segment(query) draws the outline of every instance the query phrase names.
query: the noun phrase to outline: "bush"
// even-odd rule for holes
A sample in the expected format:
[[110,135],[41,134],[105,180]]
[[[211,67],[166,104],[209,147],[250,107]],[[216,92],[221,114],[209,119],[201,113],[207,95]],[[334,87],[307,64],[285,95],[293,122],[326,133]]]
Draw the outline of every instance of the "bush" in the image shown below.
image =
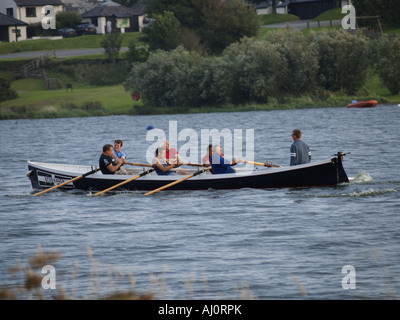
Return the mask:
[[148,56],[149,55],[147,50],[144,48],[137,48],[134,41],[131,41],[128,46],[128,50],[125,54],[126,59],[131,63],[138,62],[143,62],[147,60]]
[[217,73],[218,81],[222,86],[228,103],[259,102],[267,103],[269,96],[275,96],[279,95],[279,89],[282,85],[286,66],[285,60],[279,52],[277,45],[257,40],[253,38],[243,38],[240,42],[234,43],[224,50],[223,57],[225,62],[224,69]]
[[281,56],[285,61],[285,66],[281,71],[283,77],[280,88],[280,92],[289,94],[298,95],[315,91],[317,76],[319,68],[318,59],[318,55],[315,46],[310,46],[310,39],[303,35],[303,33],[295,29],[285,29],[274,32],[268,32],[264,39],[269,43],[274,44]]
[[0,77],[0,102],[3,101],[17,98],[18,96],[15,90],[10,89],[10,87],[11,82],[9,80]]
[[176,48],[179,44],[179,39],[181,31],[181,25],[179,21],[175,16],[173,12],[168,11],[164,11],[164,13],[155,15],[155,20],[149,27],[145,28],[143,32],[147,35],[150,50],[155,50],[159,49],[166,50],[172,50]]
[[93,60],[89,60],[76,64],[66,62],[58,66],[56,70],[65,74],[75,81],[85,85],[85,84],[101,86],[102,85],[112,85],[122,83],[128,75],[130,65],[129,61],[123,61],[125,60],[118,61],[114,64]]
[[385,85],[390,91],[394,95],[400,93],[400,38],[389,39],[387,35],[378,40],[374,42],[376,50],[376,71],[382,80]]
[[105,51],[105,55],[107,56],[108,60],[115,64],[116,60],[118,57],[122,42],[122,39],[120,33],[115,32],[111,32],[111,33],[106,34],[102,41],[101,40],[101,44]]
[[79,13],[78,13],[74,11],[69,11],[65,12],[58,12],[56,15],[56,27],[57,29],[64,28],[74,28],[81,23],[82,18]]
[[369,65],[369,61],[365,53],[367,49],[367,38],[360,32],[352,34],[344,30],[334,30],[334,31],[311,33],[311,45],[315,47],[319,63],[318,82],[325,89],[333,91],[343,91],[349,94],[353,94],[359,90],[366,80],[367,72]]
[[[168,52],[160,50],[152,53],[147,61],[142,63],[135,63],[124,85],[126,90],[139,91],[146,105],[152,107],[174,107],[179,106],[194,107],[221,104],[268,103],[269,98],[276,98],[281,102],[290,97],[300,97],[304,95],[322,97],[336,91],[351,95],[357,92],[365,82],[373,54],[370,54],[371,48],[366,37],[358,32],[352,34],[345,31],[335,31],[312,33],[308,37],[295,30],[281,30],[267,35],[265,40],[245,37],[227,47],[220,56],[206,57],[188,51],[181,46]],[[382,77],[389,78],[385,83],[393,85],[391,90],[398,89],[400,40],[392,43],[388,52],[384,51],[388,44],[382,42],[382,57],[379,61]]]
[[134,65],[130,74],[124,85],[126,90],[134,90],[139,91],[149,105],[156,106],[181,106],[193,102],[198,94],[198,88],[195,87],[194,80],[190,74],[193,68],[198,62],[200,58],[199,54],[187,52],[183,47],[179,47],[171,52],[169,52],[159,50],[151,54],[146,62]]

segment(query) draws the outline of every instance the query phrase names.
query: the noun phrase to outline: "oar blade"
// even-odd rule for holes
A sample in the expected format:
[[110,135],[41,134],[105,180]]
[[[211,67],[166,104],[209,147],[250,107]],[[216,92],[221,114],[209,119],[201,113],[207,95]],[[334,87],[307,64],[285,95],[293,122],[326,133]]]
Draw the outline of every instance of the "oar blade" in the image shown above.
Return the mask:
[[145,195],[150,195],[162,190],[166,189],[172,186],[182,182],[191,178],[195,176],[205,172],[206,171],[211,169],[211,167],[210,167],[200,171],[199,171],[195,173],[185,177],[179,180],[173,182],[161,187],[146,193]]
[[134,177],[123,181],[113,186],[99,192],[98,192],[92,196],[96,196],[100,195],[126,184],[139,178],[154,171],[154,168],[153,168],[138,175]]

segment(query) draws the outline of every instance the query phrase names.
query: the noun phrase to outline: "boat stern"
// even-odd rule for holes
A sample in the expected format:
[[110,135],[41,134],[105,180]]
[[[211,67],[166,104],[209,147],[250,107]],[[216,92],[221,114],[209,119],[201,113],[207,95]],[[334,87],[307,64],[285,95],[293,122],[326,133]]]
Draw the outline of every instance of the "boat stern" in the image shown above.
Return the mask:
[[350,153],[337,152],[336,157],[331,159],[332,163],[335,165],[337,174],[337,184],[344,183],[348,183],[349,181],[348,177],[344,169],[343,164],[343,157]]
[[[65,174],[59,173],[55,170],[52,170],[44,167],[39,164],[34,162],[28,161],[28,171],[26,174],[30,181],[33,189],[45,189],[50,188],[62,183],[70,180],[74,178],[74,176],[67,175]],[[63,189],[73,189],[74,185],[71,183],[64,186]]]

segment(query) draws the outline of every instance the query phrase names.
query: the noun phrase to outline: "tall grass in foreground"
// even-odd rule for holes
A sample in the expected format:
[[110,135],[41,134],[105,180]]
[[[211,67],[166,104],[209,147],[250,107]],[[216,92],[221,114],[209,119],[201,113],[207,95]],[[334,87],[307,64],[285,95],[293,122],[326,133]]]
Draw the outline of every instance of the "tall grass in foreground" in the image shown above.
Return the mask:
[[[15,299],[35,299],[42,300],[48,298],[58,300],[63,300],[74,299],[74,292],[69,292],[60,285],[60,281],[56,282],[56,289],[50,290],[43,290],[42,283],[45,274],[40,273],[43,266],[56,264],[61,257],[61,253],[51,252],[43,252],[40,245],[36,256],[29,258],[27,266],[19,262],[17,266],[9,270],[16,280],[21,283],[10,288],[0,288],[0,299],[4,299],[8,300]],[[92,251],[88,247],[88,256],[91,262],[92,268],[90,274],[92,286],[91,290],[95,294],[88,299],[116,299],[145,300],[154,299],[154,294],[149,292],[141,294],[134,290],[135,281],[133,276],[129,275],[129,279],[132,289],[123,291],[115,290],[111,293],[101,294],[101,290],[98,279],[99,273],[99,264],[93,257]],[[122,277],[122,275],[115,272],[109,272],[109,282],[111,286],[116,277]],[[74,266],[76,267],[71,271],[73,279],[77,280],[77,272],[78,266]],[[50,297],[46,294],[50,292]]]
[[[11,286],[0,288],[0,300],[18,300],[22,299],[41,300],[72,300],[79,299],[102,300],[146,300],[163,299],[172,292],[167,284],[164,275],[167,270],[166,265],[160,276],[149,274],[149,287],[144,293],[140,293],[136,286],[136,280],[134,275],[120,272],[113,268],[104,269],[94,257],[91,248],[87,246],[87,253],[91,268],[89,272],[85,267],[80,269],[78,262],[71,268],[71,275],[64,273],[57,265],[58,260],[63,256],[57,252],[43,252],[39,244],[36,256],[29,258],[27,264],[18,262],[16,266],[9,269],[15,283]],[[48,265],[54,265],[56,272],[55,289],[43,289],[42,285],[43,281],[47,281],[45,273],[42,273],[42,268]],[[195,275],[192,275],[184,281],[187,292],[185,299],[192,299],[195,288],[199,283]],[[238,294],[238,299],[255,299],[248,287],[240,288],[236,286],[235,292]],[[202,284],[207,286],[208,282],[206,274],[202,274],[201,279]],[[77,292],[82,293],[81,286],[84,286],[85,297],[81,298],[77,298]],[[85,278],[84,284],[82,284],[82,278]],[[222,298],[224,293],[220,293]]]
[[[168,271],[166,265],[159,275],[149,274],[149,288],[140,293],[136,287],[137,283],[134,275],[121,272],[109,267],[104,270],[97,259],[95,259],[91,248],[87,246],[87,255],[90,263],[90,271],[85,264],[82,268],[77,262],[72,266],[69,275],[56,264],[63,256],[57,252],[43,252],[39,244],[36,256],[30,257],[26,265],[18,261],[16,266],[9,269],[12,276],[12,284],[5,287],[0,287],[0,300],[72,300],[79,299],[102,300],[148,300],[167,299],[173,290],[168,286],[165,276]],[[382,284],[382,292],[377,296],[381,299],[400,299],[391,288],[389,273],[382,262],[383,257],[379,249],[372,249],[369,258],[379,266]],[[203,273],[199,278],[194,274],[182,280],[187,291],[183,299],[192,299],[196,290],[200,290],[207,295],[208,281],[207,275]],[[226,294],[237,294],[231,298],[245,300],[256,299],[247,285],[239,288],[236,284],[231,292],[218,294],[219,298],[226,299]],[[42,268],[47,265],[54,265],[56,270],[56,288],[45,290],[42,286],[46,274],[42,273]],[[296,299],[310,299],[310,290],[306,288],[299,276],[289,274],[288,279],[297,285],[299,291]],[[354,295],[347,298],[370,299],[371,297],[368,293],[357,290]],[[215,292],[204,298],[211,299],[215,296]],[[84,290],[84,296],[82,299],[82,286]],[[76,297],[79,290],[80,297]]]

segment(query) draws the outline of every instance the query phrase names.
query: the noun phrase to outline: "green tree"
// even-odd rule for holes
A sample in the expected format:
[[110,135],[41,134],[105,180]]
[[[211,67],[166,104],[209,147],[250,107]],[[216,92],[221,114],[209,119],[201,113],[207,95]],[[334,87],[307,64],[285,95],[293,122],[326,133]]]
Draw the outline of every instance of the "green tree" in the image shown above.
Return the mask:
[[376,60],[376,70],[385,85],[390,91],[394,96],[400,92],[400,38],[396,37],[392,39],[385,35],[386,36],[381,37],[378,41],[374,42],[377,51]]
[[352,0],[352,4],[355,6],[357,16],[380,16],[380,20],[383,25],[387,27],[391,27],[400,26],[400,6],[398,0]]
[[115,64],[116,60],[118,57],[122,42],[122,39],[120,33],[115,32],[111,32],[111,33],[106,34],[101,42],[101,44],[105,51],[105,53],[108,59],[114,64]]
[[275,44],[279,52],[286,61],[285,67],[281,71],[283,78],[282,85],[280,89],[281,93],[287,93],[295,95],[298,95],[309,92],[313,92],[316,86],[316,81],[319,68],[318,57],[315,46],[310,46],[310,39],[303,35],[303,33],[295,29],[284,29],[273,32],[266,33],[265,40],[269,43]]
[[317,53],[319,66],[318,79],[319,85],[328,90],[334,91],[338,91],[342,90],[348,94],[353,94],[366,82],[367,72],[369,65],[369,60],[366,53],[368,46],[367,38],[360,32],[352,34],[344,30],[334,30],[327,32],[316,32],[310,34],[311,40],[311,45],[314,46]]
[[0,76],[0,101],[3,101],[17,98],[18,96],[16,92],[10,88],[10,81],[4,78],[1,78]]
[[[149,14],[154,16],[162,14],[166,11],[173,12],[181,27],[185,32],[179,34],[179,38],[190,35],[189,39],[177,39],[176,45],[183,44],[187,47],[185,43],[192,42],[197,38],[196,42],[196,46],[202,50],[206,49],[212,53],[220,53],[230,44],[241,39],[244,35],[250,37],[256,35],[259,29],[259,20],[253,7],[243,0],[223,1],[225,0],[149,0]],[[163,33],[158,36],[163,39]]]
[[60,12],[56,14],[56,27],[57,29],[64,28],[74,28],[81,22],[82,18],[79,14],[79,13],[72,11],[68,11],[70,12]]
[[225,94],[226,102],[231,103],[260,102],[267,103],[269,97],[279,95],[279,90],[282,85],[284,77],[286,62],[285,58],[279,53],[278,45],[255,39],[244,37],[241,41],[232,44],[223,51],[223,58],[225,62],[223,73],[219,72],[217,76]]
[[179,39],[181,32],[181,25],[179,21],[175,16],[173,12],[165,11],[161,14],[154,15],[155,21],[148,27],[143,31],[147,36],[148,41],[150,50],[155,50],[159,49],[166,50],[171,50],[177,47],[179,43]]
[[165,107],[170,106],[180,106],[195,105],[199,95],[198,87],[194,77],[191,76],[193,68],[197,67],[200,57],[197,53],[189,52],[180,46],[172,51],[157,50],[151,54],[145,63],[135,63],[128,78],[124,83],[124,86],[127,91],[139,91],[148,105]]
[[[146,11],[148,14],[153,16],[159,14],[163,14],[164,11],[168,11],[173,12],[175,16],[179,21],[183,27],[186,27],[191,29],[195,29],[199,22],[199,12],[196,11],[190,0],[147,0],[147,9]],[[199,3],[199,0],[195,1]]]
[[147,60],[148,56],[148,52],[145,48],[141,47],[138,48],[133,40],[128,45],[128,51],[126,52],[126,56],[127,60],[131,63],[136,62],[143,62]]
[[233,0],[232,2],[216,0],[204,0],[198,1],[192,0],[195,9],[201,13],[201,20],[202,24],[196,31],[201,35],[203,43],[206,43],[212,53],[220,53],[228,46],[232,43],[238,41],[244,36],[251,37],[255,36],[259,29],[259,20],[253,7],[246,2],[241,0]]

